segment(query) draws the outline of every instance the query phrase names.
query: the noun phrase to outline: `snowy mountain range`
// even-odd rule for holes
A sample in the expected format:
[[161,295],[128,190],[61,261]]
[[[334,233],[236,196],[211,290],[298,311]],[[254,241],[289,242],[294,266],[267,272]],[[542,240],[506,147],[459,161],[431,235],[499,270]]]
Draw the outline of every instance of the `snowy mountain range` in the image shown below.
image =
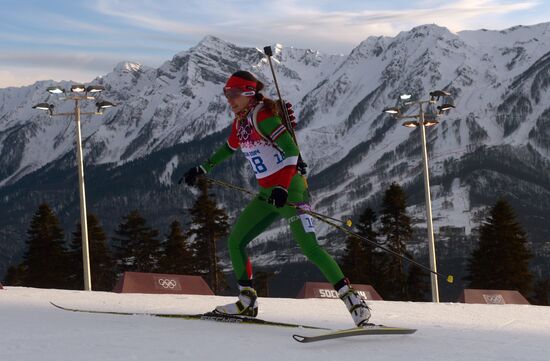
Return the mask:
[[[298,137],[304,159],[309,163],[309,178],[316,210],[335,217],[356,216],[366,205],[377,208],[382,192],[394,181],[404,186],[409,196],[409,210],[419,229],[425,227],[420,140],[419,132],[400,126],[400,122],[381,112],[385,107],[398,105],[399,94],[408,93],[417,99],[426,99],[430,90],[443,89],[453,94],[447,100],[457,108],[441,118],[439,126],[427,128],[435,228],[441,242],[446,239],[444,230],[452,229],[466,239],[479,224],[484,209],[502,195],[508,198],[528,232],[540,266],[550,257],[550,81],[550,22],[532,26],[520,26],[500,31],[479,30],[454,33],[436,25],[419,26],[393,37],[369,37],[346,55],[328,55],[316,51],[274,45],[275,69],[284,97],[293,103],[299,120]],[[101,117],[82,118],[89,212],[97,213],[109,233],[131,209],[139,209],[152,224],[164,232],[175,217],[187,222],[184,210],[195,200],[191,190],[173,184],[188,167],[202,161],[226,140],[232,115],[221,90],[228,76],[238,69],[253,71],[267,86],[269,96],[276,97],[268,62],[260,48],[242,47],[209,35],[194,47],[179,53],[156,69],[129,62],[118,63],[112,72],[89,82],[106,86],[100,97],[118,103]],[[70,82],[41,81],[26,87],[0,89],[0,273],[21,257],[28,224],[39,203],[46,201],[55,209],[69,234],[78,220],[78,194],[74,151],[75,125],[73,119],[48,116],[30,107],[43,101],[56,102],[56,111],[71,111],[73,105],[45,92],[52,84],[70,88]],[[273,265],[302,259],[281,222],[252,244],[257,264]],[[213,176],[254,189],[252,173],[239,154],[215,171]],[[219,200],[234,217],[247,201],[228,190],[214,189]],[[317,225],[321,240],[336,252],[342,249],[343,236],[335,236],[327,226]],[[463,257],[464,249],[452,250],[446,242],[448,253]],[[539,266],[538,271],[549,275],[550,269]]]

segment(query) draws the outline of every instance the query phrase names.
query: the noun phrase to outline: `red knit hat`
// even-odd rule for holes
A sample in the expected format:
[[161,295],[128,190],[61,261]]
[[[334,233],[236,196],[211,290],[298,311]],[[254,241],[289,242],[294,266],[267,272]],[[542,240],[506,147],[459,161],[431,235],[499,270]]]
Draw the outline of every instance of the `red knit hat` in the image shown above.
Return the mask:
[[231,76],[227,81],[224,90],[225,94],[233,89],[237,89],[241,91],[241,95],[248,96],[252,96],[256,94],[257,82],[255,81],[248,80],[235,76]]

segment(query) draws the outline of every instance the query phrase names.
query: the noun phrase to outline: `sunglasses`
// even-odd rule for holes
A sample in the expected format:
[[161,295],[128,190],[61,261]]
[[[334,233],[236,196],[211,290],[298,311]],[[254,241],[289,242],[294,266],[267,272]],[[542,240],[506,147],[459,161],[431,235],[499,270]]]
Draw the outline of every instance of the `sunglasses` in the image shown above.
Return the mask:
[[252,90],[244,90],[240,88],[238,88],[224,87],[223,91],[226,98],[230,99],[234,99],[239,97],[240,96],[254,96],[256,91]]

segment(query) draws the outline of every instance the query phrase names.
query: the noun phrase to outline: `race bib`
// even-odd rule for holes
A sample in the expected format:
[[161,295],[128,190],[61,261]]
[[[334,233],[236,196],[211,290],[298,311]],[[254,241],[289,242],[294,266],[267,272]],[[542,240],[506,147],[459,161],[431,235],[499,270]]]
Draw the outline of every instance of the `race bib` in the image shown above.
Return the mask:
[[307,233],[315,232],[314,223],[313,217],[306,213],[304,213],[304,209],[306,211],[311,211],[311,206],[307,203],[304,202],[300,203],[296,203],[298,216],[302,224],[304,231]]
[[299,217],[302,223],[302,225],[306,233],[316,232],[315,231],[313,221],[313,217],[307,214],[301,214]]

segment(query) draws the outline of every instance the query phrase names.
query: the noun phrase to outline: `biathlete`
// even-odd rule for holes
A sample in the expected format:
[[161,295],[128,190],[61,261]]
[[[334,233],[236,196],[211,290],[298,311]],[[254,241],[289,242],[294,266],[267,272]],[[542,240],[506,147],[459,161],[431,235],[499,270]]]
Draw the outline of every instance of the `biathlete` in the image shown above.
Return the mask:
[[197,177],[210,171],[240,148],[251,165],[261,190],[239,216],[228,238],[229,253],[239,288],[238,302],[216,307],[215,312],[223,314],[239,315],[255,317],[258,313],[258,305],[257,294],[246,270],[248,257],[245,249],[248,244],[278,218],[283,217],[287,220],[294,238],[307,258],[314,263],[333,286],[345,304],[357,326],[365,326],[371,315],[370,310],[362,296],[354,290],[334,259],[318,244],[311,216],[300,212],[300,208],[309,209],[305,180],[297,171],[299,150],[291,135],[281,120],[277,104],[273,101],[264,97],[260,92],[265,85],[249,72],[239,70],[229,78],[223,90],[229,104],[235,115],[230,136],[225,144],[202,164],[192,168],[185,173],[184,180],[190,186],[195,185]]

